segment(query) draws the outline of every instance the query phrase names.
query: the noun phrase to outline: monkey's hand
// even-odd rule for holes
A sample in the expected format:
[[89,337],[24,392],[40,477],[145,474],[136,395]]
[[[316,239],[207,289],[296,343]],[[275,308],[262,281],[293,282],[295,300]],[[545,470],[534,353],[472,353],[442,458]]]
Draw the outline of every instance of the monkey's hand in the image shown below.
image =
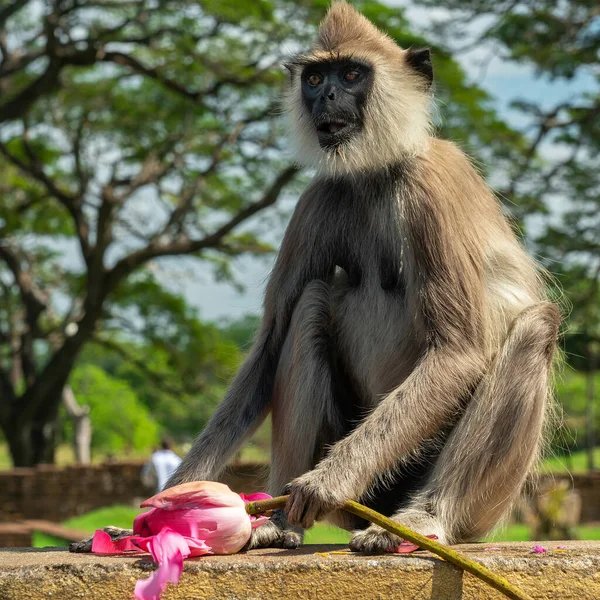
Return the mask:
[[290,525],[306,529],[311,528],[315,521],[320,519],[327,514],[341,507],[350,496],[340,492],[340,488],[333,483],[326,473],[317,468],[292,481],[288,487],[290,496],[286,505],[287,518]]

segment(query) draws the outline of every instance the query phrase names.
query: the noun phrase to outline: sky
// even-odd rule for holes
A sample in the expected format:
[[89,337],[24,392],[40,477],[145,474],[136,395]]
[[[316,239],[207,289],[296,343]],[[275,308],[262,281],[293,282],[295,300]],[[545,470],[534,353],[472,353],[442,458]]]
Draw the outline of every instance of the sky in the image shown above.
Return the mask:
[[[517,98],[541,102],[543,107],[550,107],[586,89],[597,89],[592,78],[580,77],[570,81],[550,81],[538,78],[531,67],[511,63],[489,53],[488,49],[475,49],[460,56],[459,61],[474,81],[489,92],[494,99],[494,103],[501,116],[514,126],[520,127],[525,124],[522,115],[510,108],[510,103]],[[260,313],[265,285],[275,257],[265,259],[241,258],[234,263],[234,271],[245,284],[245,290],[242,294],[229,284],[212,281],[209,267],[203,266],[194,267],[194,278],[169,276],[170,271],[176,272],[174,259],[161,263],[162,276],[171,288],[183,294],[188,302],[199,309],[201,318],[208,320],[218,320],[222,318],[236,318],[248,313]],[[425,31],[433,20],[443,18],[448,14],[444,9],[425,9],[403,0],[389,0],[388,4],[404,7],[409,20],[417,30]],[[559,157],[560,148],[548,147],[543,150],[548,158]],[[272,240],[276,245],[280,240],[283,231],[273,233]],[[554,209],[558,214],[561,209],[561,199],[556,199]],[[286,205],[293,206],[293,198],[285,198]]]

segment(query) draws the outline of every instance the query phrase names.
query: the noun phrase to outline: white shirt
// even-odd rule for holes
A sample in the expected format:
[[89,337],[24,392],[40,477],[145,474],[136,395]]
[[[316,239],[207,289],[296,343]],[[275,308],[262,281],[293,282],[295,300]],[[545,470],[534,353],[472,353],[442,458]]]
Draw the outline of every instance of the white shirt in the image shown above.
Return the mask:
[[157,481],[157,493],[163,489],[170,477],[182,461],[180,457],[171,450],[160,449],[153,453],[149,463],[147,466],[155,473]]

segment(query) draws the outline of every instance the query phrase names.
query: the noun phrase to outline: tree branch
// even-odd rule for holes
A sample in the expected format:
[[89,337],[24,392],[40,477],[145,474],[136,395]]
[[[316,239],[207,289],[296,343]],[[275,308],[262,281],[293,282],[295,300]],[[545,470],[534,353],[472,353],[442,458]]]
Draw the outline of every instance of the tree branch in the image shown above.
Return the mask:
[[23,270],[17,256],[8,246],[5,241],[0,244],[0,257],[6,264],[10,270],[19,289],[21,298],[26,310],[28,322],[33,332],[36,328],[37,320],[40,314],[47,305],[47,300],[42,292],[34,285],[33,280],[29,272]]
[[201,97],[203,93],[196,91],[192,91],[187,89],[172,79],[162,76],[156,68],[146,66],[130,55],[120,52],[113,51],[104,53],[101,60],[105,62],[111,62],[123,66],[129,67],[138,73],[145,75],[159,82],[167,88],[192,101],[197,102]]
[[26,5],[31,0],[13,0],[8,5],[0,10],[0,28],[3,27],[7,20],[14,14]]
[[204,249],[219,247],[225,237],[237,226],[248,219],[253,215],[276,202],[282,190],[293,178],[300,169],[295,166],[290,166],[285,169],[276,179],[261,199],[242,210],[213,233],[197,240],[192,240],[186,237],[176,239],[168,243],[161,243],[160,239],[144,248],[135,251],[119,260],[107,274],[106,286],[109,290],[113,289],[121,279],[143,264],[152,259],[162,256],[192,254]]
[[30,162],[28,163],[13,155],[8,149],[4,143],[0,142],[0,153],[12,163],[25,173],[31,176],[44,186],[50,195],[57,199],[69,212],[74,222],[77,235],[79,239],[81,249],[84,260],[88,263],[90,254],[89,235],[89,226],[82,210],[79,200],[75,197],[60,189],[48,176],[44,171],[40,161],[35,156],[32,148],[28,143],[26,134],[21,139],[30,158]]
[[39,50],[37,51],[15,56],[15,53],[11,54],[0,63],[0,79],[7,77],[21,71],[31,63],[45,55],[45,50]]
[[51,61],[46,70],[32,83],[10,100],[4,104],[0,106],[0,123],[20,118],[27,113],[31,105],[41,96],[56,88],[58,85],[59,74],[62,67],[61,63],[57,61]]

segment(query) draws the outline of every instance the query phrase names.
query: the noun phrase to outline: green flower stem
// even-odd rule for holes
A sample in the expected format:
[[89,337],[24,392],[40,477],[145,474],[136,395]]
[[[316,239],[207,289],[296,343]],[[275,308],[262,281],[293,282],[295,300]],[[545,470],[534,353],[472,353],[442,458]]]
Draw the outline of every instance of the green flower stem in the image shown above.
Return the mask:
[[[343,504],[343,509],[367,520],[408,541],[413,543],[423,550],[427,550],[434,554],[477,577],[509,598],[516,600],[533,600],[529,596],[501,576],[491,571],[477,562],[446,546],[411,530],[371,509],[353,501],[348,501]],[[276,498],[246,503],[246,510],[249,514],[254,515],[285,507],[288,496],[281,496]]]

